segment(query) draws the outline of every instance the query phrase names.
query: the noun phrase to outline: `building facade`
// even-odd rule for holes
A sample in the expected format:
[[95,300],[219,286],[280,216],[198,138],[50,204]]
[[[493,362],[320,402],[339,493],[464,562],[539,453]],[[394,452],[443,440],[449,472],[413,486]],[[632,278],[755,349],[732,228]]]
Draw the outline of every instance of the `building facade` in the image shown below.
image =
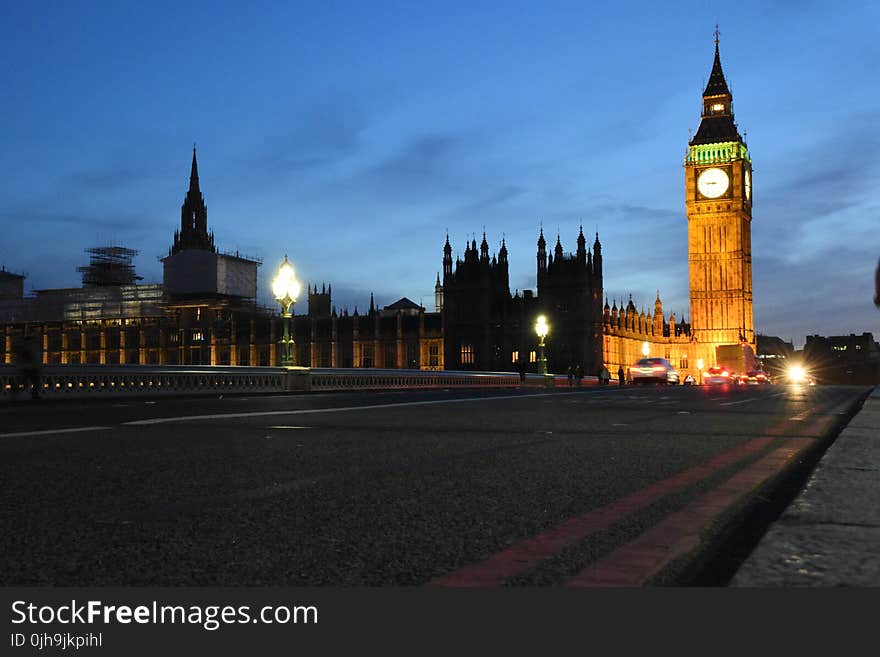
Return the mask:
[[588,250],[582,228],[577,236],[577,253],[565,253],[559,235],[553,253],[547,254],[545,238],[541,229],[537,242],[536,295],[530,290],[510,295],[508,272],[508,250],[503,239],[497,255],[490,256],[485,233],[478,251],[475,239],[466,245],[463,259],[452,260],[452,247],[447,236],[443,251],[443,285],[438,294],[440,298],[446,363],[452,369],[493,371],[517,369],[539,371],[540,349],[534,327],[538,315],[546,316],[553,338],[546,341],[545,354],[550,372],[565,372],[570,366],[590,374],[601,366],[602,300],[602,269],[601,246],[597,235],[592,248]]
[[874,384],[880,381],[880,345],[875,341],[872,333],[867,332],[860,335],[853,334],[836,336],[807,335],[801,359],[812,378],[819,383],[834,384]]
[[[752,295],[751,247],[752,171],[750,154],[735,124],[730,90],[722,72],[717,36],[710,78],[704,91],[700,128],[690,140],[684,164],[690,298],[690,322],[664,315],[659,290],[652,310],[636,309],[631,296],[627,303],[604,299],[602,246],[597,233],[590,248],[581,228],[574,252],[565,253],[559,234],[551,254],[541,229],[537,240],[536,289],[510,295],[506,243],[491,256],[485,232],[480,247],[472,238],[462,256],[453,261],[448,235],[443,248],[442,273],[435,282],[435,311],[430,313],[406,298],[380,309],[371,298],[368,312],[336,312],[330,287],[308,285],[307,310],[291,319],[297,365],[317,367],[362,367],[539,371],[541,353],[534,327],[537,315],[545,315],[551,328],[545,347],[549,371],[562,373],[571,367],[593,376],[604,366],[614,373],[645,355],[665,357],[685,375],[714,364],[716,346],[744,343],[755,347]],[[276,308],[262,308],[256,303],[259,260],[218,251],[211,231],[194,148],[188,189],[181,207],[181,224],[163,261],[163,284],[141,285],[125,259],[136,252],[119,247],[93,249],[80,288],[41,291],[25,299],[21,275],[0,271],[0,362],[13,363],[16,340],[33,331],[42,337],[44,363],[279,365],[282,324]]]
[[[96,365],[222,365],[279,366],[283,325],[276,309],[260,307],[256,301],[258,260],[218,250],[208,226],[206,205],[200,187],[196,154],[194,149],[188,190],[181,208],[181,224],[163,261],[163,283],[141,285],[131,263],[137,251],[118,246],[88,249],[90,264],[79,268],[83,287],[43,290],[24,296],[24,276],[0,269],[0,364],[14,364],[17,348],[27,336],[38,335],[44,364]],[[308,287],[306,312],[291,319],[297,365],[317,367],[372,367],[444,369],[444,357],[440,313],[429,313],[406,298],[379,310],[371,299],[367,313],[338,313],[332,303],[330,287]]]

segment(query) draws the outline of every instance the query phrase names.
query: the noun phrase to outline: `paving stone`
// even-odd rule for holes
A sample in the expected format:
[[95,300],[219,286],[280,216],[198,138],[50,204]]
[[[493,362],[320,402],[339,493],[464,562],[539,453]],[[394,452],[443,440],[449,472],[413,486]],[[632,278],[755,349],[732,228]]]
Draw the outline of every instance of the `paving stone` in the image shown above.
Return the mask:
[[812,475],[804,490],[788,508],[782,516],[782,522],[792,521],[800,524],[813,523],[835,523],[872,526],[880,528],[880,469],[864,470],[829,466],[823,462]]
[[875,403],[870,409],[866,407],[861,410],[850,421],[847,425],[847,428],[858,429],[877,429],[880,425],[880,404]]
[[880,417],[878,419],[874,429],[846,427],[822,458],[820,467],[827,467],[848,468],[866,470],[880,470]]
[[880,528],[857,527],[844,525],[793,524],[779,521],[771,529],[730,582],[730,587],[777,587],[781,586],[826,587],[843,586],[858,587],[877,586],[880,581]]

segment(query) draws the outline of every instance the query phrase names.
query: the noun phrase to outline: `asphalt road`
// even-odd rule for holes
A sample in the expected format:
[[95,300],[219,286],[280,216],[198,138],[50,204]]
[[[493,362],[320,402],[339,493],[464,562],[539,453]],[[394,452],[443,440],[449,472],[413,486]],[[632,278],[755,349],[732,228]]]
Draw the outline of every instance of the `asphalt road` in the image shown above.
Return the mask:
[[[0,585],[113,586],[277,585],[282,586],[433,585],[471,580],[498,586],[561,586],[663,528],[675,514],[767,456],[832,434],[869,388],[764,386],[739,389],[596,387],[580,389],[405,392],[143,400],[36,402],[0,407]],[[677,583],[686,566],[673,562],[652,583]],[[750,503],[740,499],[714,516],[724,519]]]

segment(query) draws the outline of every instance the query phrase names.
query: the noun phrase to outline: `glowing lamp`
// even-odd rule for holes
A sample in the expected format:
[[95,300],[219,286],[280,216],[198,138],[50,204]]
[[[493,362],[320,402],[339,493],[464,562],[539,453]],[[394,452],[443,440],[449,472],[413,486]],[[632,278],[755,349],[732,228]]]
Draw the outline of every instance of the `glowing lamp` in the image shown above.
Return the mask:
[[283,314],[287,314],[291,305],[295,302],[301,290],[301,286],[295,277],[294,270],[288,259],[286,254],[284,260],[277,272],[275,277],[272,282],[272,291],[277,301],[283,305]]
[[291,309],[301,291],[301,284],[296,280],[293,268],[285,254],[283,263],[281,264],[271,284],[273,295],[282,307],[283,329],[283,336],[281,340],[282,351],[281,366],[295,366],[295,358],[294,340],[289,329],[289,323],[292,315]]
[[536,318],[535,331],[539,338],[540,362],[540,370],[542,374],[547,374],[547,365],[545,351],[545,343],[544,341],[549,332],[549,326],[547,323],[546,316],[541,315]]
[[537,319],[535,326],[535,330],[537,335],[543,340],[547,336],[549,332],[549,326],[547,323],[546,317],[544,315],[540,315]]

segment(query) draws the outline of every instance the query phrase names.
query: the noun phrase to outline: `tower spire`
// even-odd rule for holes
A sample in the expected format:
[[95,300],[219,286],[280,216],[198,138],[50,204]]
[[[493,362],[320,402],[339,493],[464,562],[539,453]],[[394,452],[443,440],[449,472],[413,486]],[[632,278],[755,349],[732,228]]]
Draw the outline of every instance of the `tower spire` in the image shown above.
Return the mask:
[[716,25],[714,59],[708,82],[703,93],[703,110],[700,125],[695,135],[689,141],[690,145],[730,142],[742,142],[741,138],[734,120],[732,106],[732,95],[725,78],[720,59],[719,42],[719,33]]
[[190,191],[199,192],[199,181],[197,160],[196,153],[196,144],[194,141],[193,148],[193,154],[191,168],[190,185],[189,187]]
[[704,97],[708,96],[731,95],[724,76],[720,60],[719,40],[718,37],[719,33],[716,25],[715,42],[715,50],[712,70],[704,93]]
[[215,252],[213,233],[208,230],[207,223],[207,207],[200,189],[196,151],[196,146],[194,142],[189,187],[181,208],[181,227],[175,234],[174,242],[171,248],[172,255],[184,250],[193,249]]
[[577,239],[577,255],[578,261],[583,264],[586,262],[587,258],[586,242],[581,225],[579,229],[579,233]]

